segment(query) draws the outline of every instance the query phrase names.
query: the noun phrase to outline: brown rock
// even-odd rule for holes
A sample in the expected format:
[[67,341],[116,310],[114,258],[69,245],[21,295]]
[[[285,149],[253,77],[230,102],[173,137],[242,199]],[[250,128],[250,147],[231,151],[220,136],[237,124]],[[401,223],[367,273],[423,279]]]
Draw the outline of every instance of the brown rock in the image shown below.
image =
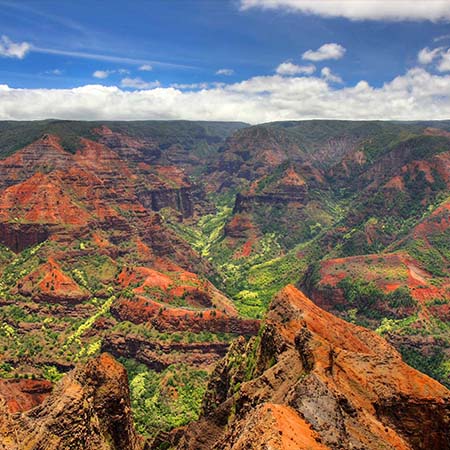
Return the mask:
[[44,380],[14,379],[5,379],[0,381],[0,396],[6,403],[9,412],[12,413],[27,411],[42,403],[51,393],[53,387],[51,382]]
[[248,344],[243,343],[234,347],[213,373],[204,402],[202,419],[187,428],[178,444],[178,449],[215,449],[219,450],[256,449],[363,449],[367,450],[390,449],[450,449],[450,392],[440,384],[403,363],[399,354],[383,339],[371,331],[348,323],[322,310],[292,286],[286,286],[273,301],[259,337]]
[[53,393],[39,406],[27,412],[12,415],[4,411],[0,418],[0,448],[7,450],[60,450],[64,449],[81,450],[137,450],[142,448],[142,442],[135,432],[131,414],[127,373],[124,368],[108,354],[104,354],[69,373],[57,384]]

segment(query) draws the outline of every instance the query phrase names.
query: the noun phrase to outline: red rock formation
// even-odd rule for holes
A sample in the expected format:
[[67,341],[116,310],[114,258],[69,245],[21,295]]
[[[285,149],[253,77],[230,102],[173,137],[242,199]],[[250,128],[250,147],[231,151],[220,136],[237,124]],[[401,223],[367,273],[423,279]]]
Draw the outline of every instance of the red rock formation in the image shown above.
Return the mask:
[[56,385],[53,393],[40,405],[29,411],[12,415],[3,409],[0,415],[0,444],[7,450],[33,449],[58,450],[64,449],[103,450],[141,450],[144,444],[135,432],[132,419],[127,375],[125,369],[108,354],[103,354],[95,359],[69,373]]
[[273,300],[259,339],[248,344],[242,341],[234,345],[212,375],[204,402],[202,419],[190,425],[177,445],[178,449],[232,450],[254,448],[269,442],[272,449],[344,449],[357,448],[371,450],[387,449],[408,450],[450,449],[450,391],[440,384],[403,363],[399,354],[383,339],[371,331],[348,323],[322,310],[292,286],[287,286]]
[[80,286],[70,277],[63,272],[57,262],[50,258],[48,262],[37,269],[20,280],[17,285],[17,292],[25,296],[31,296],[33,300],[40,301],[64,303],[78,303],[88,299],[90,295],[88,291]]
[[122,321],[126,320],[137,324],[144,323],[149,323],[158,330],[162,332],[173,331],[190,331],[194,333],[204,331],[233,333],[243,335],[252,335],[256,334],[259,327],[259,321],[250,319],[241,319],[236,316],[232,316],[224,313],[220,310],[214,309],[207,309],[195,311],[191,309],[170,307],[166,304],[158,302],[142,296],[138,296],[132,299],[121,298],[112,306],[111,311],[114,317]]
[[0,396],[6,403],[9,413],[23,412],[27,411],[39,405],[51,394],[53,386],[51,382],[44,380],[16,379],[4,379],[0,381]]
[[60,140],[56,136],[48,135],[44,135],[43,137],[9,157],[0,161],[0,187],[3,188],[22,182],[34,175],[36,172],[47,173],[55,169],[66,169],[72,164],[72,158],[71,154],[65,151],[60,144]]
[[228,343],[218,342],[199,342],[187,343],[167,342],[149,341],[139,336],[129,334],[125,335],[114,333],[106,336],[102,343],[102,351],[108,352],[117,357],[132,358],[153,370],[162,371],[173,364],[185,364],[190,366],[208,368],[226,354],[228,347]]

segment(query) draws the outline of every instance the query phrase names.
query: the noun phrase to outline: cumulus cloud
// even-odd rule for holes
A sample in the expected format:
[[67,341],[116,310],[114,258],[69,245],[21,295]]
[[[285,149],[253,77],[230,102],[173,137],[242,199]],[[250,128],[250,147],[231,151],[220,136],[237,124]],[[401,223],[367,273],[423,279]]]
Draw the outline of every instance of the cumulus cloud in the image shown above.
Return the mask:
[[426,65],[432,63],[435,58],[441,53],[442,49],[443,48],[437,48],[432,50],[427,47],[419,51],[418,56],[418,62],[421,64]]
[[438,64],[437,69],[441,72],[450,72],[450,49],[446,49],[448,50],[446,51],[441,54],[441,58]]
[[30,51],[31,47],[30,43],[25,42],[17,43],[19,42],[14,42],[7,36],[3,35],[0,39],[0,56],[8,57],[13,58],[23,59],[28,52]]
[[321,76],[326,80],[333,83],[342,83],[342,78],[337,75],[332,73],[331,69],[329,67],[325,67],[321,69]]
[[121,80],[121,86],[126,88],[141,89],[150,89],[155,88],[160,86],[160,82],[158,81],[147,82],[143,80],[139,77],[133,78],[126,77]]
[[314,61],[314,62],[333,59],[333,60],[337,60],[342,58],[347,50],[339,44],[335,43],[328,43],[323,45],[315,51],[310,49],[303,53],[302,58],[305,60]]
[[218,75],[230,76],[234,74],[234,70],[233,69],[223,68],[216,71],[215,74]]
[[418,62],[424,65],[428,65],[436,61],[436,69],[440,72],[450,72],[450,48],[439,47],[431,50],[427,47],[418,52]]
[[[136,91],[111,86],[91,85],[70,89],[16,89],[0,84],[0,119],[32,120],[52,117],[64,119],[95,120],[172,119],[209,120],[235,120],[253,123],[258,123],[279,120],[292,120],[318,118],[336,119],[425,120],[450,118],[450,74],[431,74],[423,68],[414,68],[379,87],[374,87],[363,80],[352,86],[337,88],[321,77],[313,76],[284,77],[279,75],[254,77],[237,83],[224,84],[206,89],[185,91],[172,87],[161,87],[145,88],[139,83]],[[127,88],[131,82],[125,82]]]
[[138,70],[143,71],[152,71],[153,69],[151,65],[149,64],[145,64],[141,65],[138,69]]
[[245,10],[251,8],[274,9],[280,9],[293,12],[316,15],[327,18],[336,17],[340,17],[358,21],[365,20],[408,21],[418,21],[427,20],[435,22],[442,20],[450,21],[450,10],[448,0],[356,0],[240,0],[241,9]]
[[295,75],[304,74],[310,75],[314,73],[317,68],[313,65],[302,66],[294,64],[290,61],[285,61],[279,65],[276,69],[276,73],[280,75],[284,75],[291,76]]

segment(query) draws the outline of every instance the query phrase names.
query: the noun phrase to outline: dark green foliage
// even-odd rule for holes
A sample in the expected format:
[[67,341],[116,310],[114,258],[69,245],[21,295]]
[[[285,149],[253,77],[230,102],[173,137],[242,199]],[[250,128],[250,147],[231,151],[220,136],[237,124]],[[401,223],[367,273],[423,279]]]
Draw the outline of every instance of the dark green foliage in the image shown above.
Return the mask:
[[[398,308],[403,307],[410,308],[415,307],[417,303],[412,297],[408,287],[399,287],[394,291],[389,293],[385,293],[372,282],[359,279],[354,279],[347,277],[338,283],[338,287],[343,290],[344,296],[348,303],[348,308],[357,308],[359,312],[369,318],[380,319],[386,316],[386,312],[379,311],[386,305],[391,308]],[[396,315],[391,313],[388,316],[396,317]]]
[[404,360],[408,364],[436,379],[441,380],[439,381],[450,389],[450,372],[447,364],[446,366],[446,358],[444,353],[441,349],[437,349],[431,356],[425,356],[414,348],[403,346],[400,350]]

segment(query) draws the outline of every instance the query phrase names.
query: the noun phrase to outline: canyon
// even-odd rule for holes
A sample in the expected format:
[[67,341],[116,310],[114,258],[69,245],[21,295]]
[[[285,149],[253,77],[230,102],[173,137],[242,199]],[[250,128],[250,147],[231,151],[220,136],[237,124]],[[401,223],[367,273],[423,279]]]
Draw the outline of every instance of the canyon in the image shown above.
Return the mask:
[[14,133],[0,133],[0,391],[2,414],[0,431],[5,449],[72,448],[136,449],[151,448],[209,449],[278,448],[402,448],[407,449],[448,448],[450,365],[450,149],[450,122],[408,122],[290,121],[251,126],[240,123],[171,121],[113,122],[49,121],[14,123]]

